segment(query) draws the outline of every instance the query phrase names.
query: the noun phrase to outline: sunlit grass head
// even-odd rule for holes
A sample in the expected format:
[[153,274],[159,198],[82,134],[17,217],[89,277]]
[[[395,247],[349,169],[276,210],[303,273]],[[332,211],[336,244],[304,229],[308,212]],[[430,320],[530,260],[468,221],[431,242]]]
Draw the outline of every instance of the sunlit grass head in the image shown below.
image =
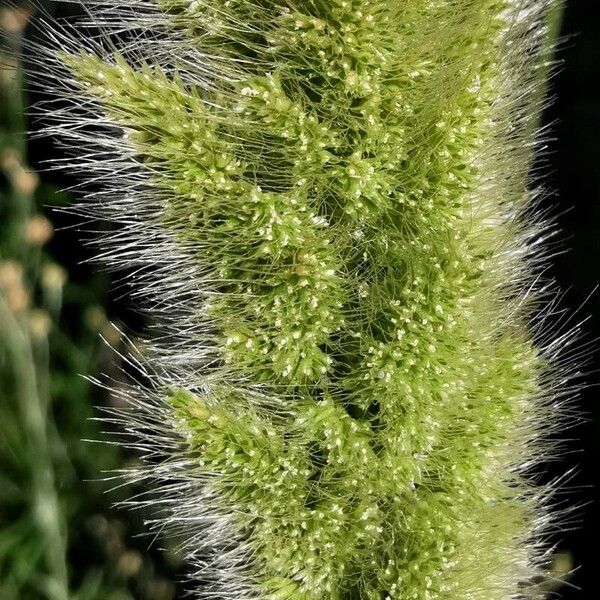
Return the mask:
[[169,523],[181,534],[198,579],[198,596],[282,600],[400,599],[497,600],[538,596],[547,561],[541,530],[547,521],[544,503],[548,489],[535,485],[531,464],[547,455],[541,424],[560,425],[555,406],[571,392],[562,383],[568,367],[535,320],[549,297],[550,284],[543,279],[544,255],[534,242],[547,227],[537,213],[529,170],[544,69],[549,61],[551,3],[520,0],[427,0],[137,1],[126,9],[109,2],[93,3],[92,16],[114,45],[75,44],[59,53],[55,69],[74,100],[68,127],[59,134],[91,148],[78,165],[106,184],[102,191],[88,194],[89,210],[122,225],[108,240],[104,257],[112,266],[138,266],[132,284],[166,332],[151,342],[142,367],[152,373],[150,390],[131,390],[142,447],[165,458],[145,474],[162,482]]

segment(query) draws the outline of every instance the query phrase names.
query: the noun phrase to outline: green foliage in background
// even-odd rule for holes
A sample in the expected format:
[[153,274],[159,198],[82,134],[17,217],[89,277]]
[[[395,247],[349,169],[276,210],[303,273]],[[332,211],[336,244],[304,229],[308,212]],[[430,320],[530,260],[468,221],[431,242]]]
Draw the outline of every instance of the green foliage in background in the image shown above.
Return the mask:
[[48,246],[54,230],[47,216],[49,206],[65,205],[69,198],[42,180],[27,164],[25,101],[21,56],[22,36],[29,14],[2,7],[0,14],[1,53],[0,60],[0,599],[5,600],[125,600],[138,599],[167,600],[173,597],[174,585],[158,573],[153,557],[129,539],[141,530],[141,518],[130,514],[128,522],[110,504],[123,498],[123,493],[106,493],[112,484],[100,481],[106,471],[122,467],[125,457],[116,446],[89,443],[102,437],[92,402],[100,399],[82,375],[94,375],[108,356],[98,333],[118,344],[100,303],[105,301],[106,277],[94,275],[83,281],[70,282],[65,266],[57,264]]

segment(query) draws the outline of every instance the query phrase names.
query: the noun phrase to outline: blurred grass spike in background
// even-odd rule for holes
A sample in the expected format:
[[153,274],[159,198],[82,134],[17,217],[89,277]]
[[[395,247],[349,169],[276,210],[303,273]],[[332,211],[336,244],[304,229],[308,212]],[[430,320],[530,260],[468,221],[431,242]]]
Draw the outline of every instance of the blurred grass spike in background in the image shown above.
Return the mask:
[[45,213],[49,205],[62,205],[68,200],[27,165],[25,97],[22,65],[25,28],[32,16],[27,10],[4,6],[0,8],[0,236],[0,599],[5,600],[124,600],[135,598],[166,600],[174,596],[174,585],[156,572],[155,557],[131,544],[130,536],[139,531],[140,523],[133,518],[126,524],[111,504],[122,498],[118,493],[104,494],[111,484],[100,482],[105,470],[116,469],[127,457],[112,447],[82,441],[100,438],[100,426],[90,419],[96,415],[91,403],[100,400],[82,374],[93,375],[106,356],[98,337],[99,331],[117,344],[101,304],[106,278],[97,275],[84,281],[70,281],[66,270],[52,256],[53,225]]

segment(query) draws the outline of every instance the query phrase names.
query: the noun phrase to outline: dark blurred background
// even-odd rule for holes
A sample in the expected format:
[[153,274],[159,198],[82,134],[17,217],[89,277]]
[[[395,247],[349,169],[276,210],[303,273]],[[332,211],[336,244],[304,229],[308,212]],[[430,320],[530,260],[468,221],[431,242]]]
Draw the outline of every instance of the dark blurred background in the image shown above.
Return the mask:
[[[63,386],[50,391],[50,413],[66,446],[56,452],[68,455],[65,464],[55,457],[53,467],[64,489],[59,495],[69,519],[63,535],[71,563],[81,569],[76,598],[168,599],[180,597],[182,566],[174,549],[148,548],[148,540],[140,537],[145,516],[111,508],[111,503],[122,498],[116,493],[104,493],[109,485],[83,483],[84,478],[94,479],[98,463],[106,470],[135,459],[118,450],[99,452],[78,441],[83,437],[102,437],[97,426],[80,432],[75,425],[94,413],[91,407],[111,402],[72,373],[114,369],[114,358],[96,341],[98,332],[111,336],[108,320],[119,322],[131,333],[142,330],[143,320],[132,308],[125,289],[84,262],[94,251],[82,245],[75,218],[51,210],[70,201],[69,196],[55,192],[75,182],[55,174],[34,175],[44,169],[43,160],[58,154],[49,141],[28,136],[15,143],[23,126],[34,132],[38,126],[31,118],[23,122],[17,115],[22,101],[26,107],[44,98],[34,90],[23,98],[15,92],[17,82],[3,82],[14,92],[0,94],[3,103],[4,155],[5,186],[19,187],[19,173],[34,173],[20,181],[36,188],[17,190],[17,196],[25,191],[31,201],[28,215],[0,211],[0,236],[12,217],[32,220],[44,214],[61,231],[40,243],[29,240],[30,245],[44,246],[17,260],[32,267],[21,275],[32,289],[31,302],[44,303],[43,282],[34,280],[32,260],[58,265],[67,273],[60,309],[46,335],[54,357],[48,367]],[[566,0],[561,28],[560,65],[551,82],[549,91],[554,100],[543,116],[549,139],[535,166],[554,195],[549,199],[561,229],[562,253],[555,258],[551,269],[565,293],[563,307],[572,313],[580,307],[579,318],[589,317],[583,328],[587,340],[600,339],[600,290],[594,291],[600,283],[600,0]],[[580,422],[569,432],[563,462],[548,467],[548,477],[556,476],[568,469],[575,468],[568,487],[557,500],[562,505],[579,507],[565,531],[557,536],[556,561],[557,575],[573,567],[573,572],[556,591],[562,599],[593,600],[600,597],[600,506],[600,414],[599,391],[600,341],[589,365],[588,386],[579,397]],[[27,569],[10,561],[10,549],[0,535],[0,600],[39,598],[44,582],[32,587],[16,580],[3,588],[2,579],[8,577],[10,569]],[[26,500],[5,501],[0,491],[0,527],[22,517],[26,529],[32,516]],[[64,16],[77,9],[67,2],[44,3],[55,15]],[[64,364],[75,346],[92,359],[74,364]],[[12,23],[27,38],[36,38],[35,26]],[[22,146],[22,160],[6,153],[6,146]],[[26,530],[13,543],[32,543]],[[50,568],[41,555],[38,563]],[[9,422],[0,409],[0,421]],[[66,401],[76,388],[76,398]],[[26,563],[32,550],[26,547]],[[80,496],[71,507],[72,497]]]
[[[555,102],[545,111],[544,121],[550,128],[551,140],[548,145],[548,154],[541,167],[549,188],[554,191],[565,253],[555,258],[553,269],[561,288],[566,291],[565,305],[571,312],[581,306],[600,282],[600,1],[596,0],[566,0],[561,29],[562,41],[558,55],[562,66],[552,81],[550,90]],[[582,393],[579,405],[583,421],[569,433],[568,449],[572,452],[557,469],[574,466],[577,470],[562,501],[580,507],[575,516],[574,528],[562,533],[559,549],[569,553],[575,571],[568,580],[569,584],[560,588],[560,597],[567,599],[592,600],[600,597],[600,504],[600,391],[599,387],[600,345],[597,341],[586,382],[590,385]],[[596,290],[581,309],[580,318],[590,316],[583,329],[588,337],[600,339],[600,290]]]

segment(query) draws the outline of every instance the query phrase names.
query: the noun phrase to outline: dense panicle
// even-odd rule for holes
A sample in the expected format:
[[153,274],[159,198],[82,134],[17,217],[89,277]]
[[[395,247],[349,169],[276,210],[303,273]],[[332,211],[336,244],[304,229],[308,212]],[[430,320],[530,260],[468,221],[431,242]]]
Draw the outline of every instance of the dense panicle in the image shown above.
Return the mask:
[[162,332],[150,341],[139,365],[148,384],[123,391],[131,408],[121,415],[148,461],[140,475],[158,483],[166,515],[156,523],[180,536],[195,573],[198,597],[328,600],[505,600],[537,596],[547,563],[543,534],[549,490],[536,484],[532,464],[547,457],[562,402],[570,395],[568,353],[557,353],[574,339],[571,331],[549,338],[544,317],[552,312],[552,283],[545,280],[544,240],[552,233],[529,174],[538,114],[550,54],[549,25],[553,4],[543,0],[139,0],[128,2],[86,1],[95,35],[81,36],[56,29],[49,79],[71,99],[49,128],[70,146],[73,158],[65,162],[96,185],[79,211],[120,225],[102,240],[102,259],[115,268],[134,267],[133,286]]

